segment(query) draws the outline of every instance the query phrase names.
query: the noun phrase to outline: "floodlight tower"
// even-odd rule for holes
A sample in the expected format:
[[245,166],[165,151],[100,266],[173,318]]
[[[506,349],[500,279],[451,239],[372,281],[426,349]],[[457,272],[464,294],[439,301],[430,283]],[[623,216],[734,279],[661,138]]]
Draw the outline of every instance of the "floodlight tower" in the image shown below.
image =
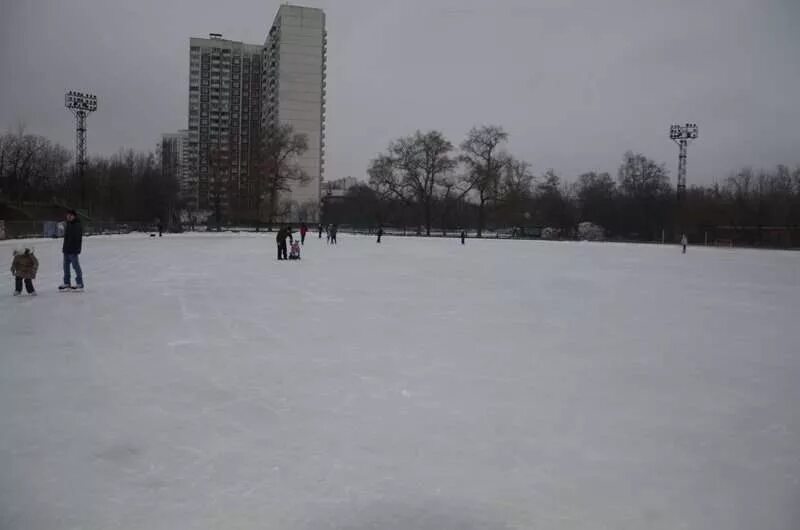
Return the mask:
[[92,94],[88,94],[72,91],[68,91],[65,96],[65,107],[71,111],[76,118],[76,166],[78,170],[79,179],[81,187],[81,200],[85,203],[85,193],[84,176],[86,161],[86,120],[89,114],[97,110],[97,96]]
[[671,124],[670,131],[670,137],[679,147],[679,163],[678,172],[677,193],[678,199],[682,199],[685,193],[686,187],[686,170],[687,148],[689,143],[693,140],[698,138],[698,124],[690,123],[683,125]]

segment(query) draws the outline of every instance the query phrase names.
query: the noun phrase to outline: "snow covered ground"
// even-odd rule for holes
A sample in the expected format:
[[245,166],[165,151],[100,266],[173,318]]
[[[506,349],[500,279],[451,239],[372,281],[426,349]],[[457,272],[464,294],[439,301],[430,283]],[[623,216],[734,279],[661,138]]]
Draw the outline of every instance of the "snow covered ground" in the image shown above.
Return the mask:
[[274,235],[188,235],[152,239],[143,235],[88,238],[84,244],[85,293],[60,293],[60,241],[34,241],[41,264],[37,298],[12,298],[8,267],[14,242],[0,243],[5,288],[0,294],[0,529],[368,529],[397,530],[599,529],[790,530],[800,525],[800,253],[692,248],[685,257],[673,246],[471,240],[463,247],[454,239],[386,238],[379,247],[372,238],[340,236],[338,248],[311,237],[301,262],[276,262]]

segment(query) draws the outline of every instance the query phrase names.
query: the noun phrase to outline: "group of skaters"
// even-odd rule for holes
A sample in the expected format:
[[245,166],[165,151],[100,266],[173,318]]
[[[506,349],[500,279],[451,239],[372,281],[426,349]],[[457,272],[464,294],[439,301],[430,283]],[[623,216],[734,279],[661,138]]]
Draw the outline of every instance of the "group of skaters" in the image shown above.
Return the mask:
[[[69,210],[66,214],[66,219],[62,249],[63,259],[63,282],[59,287],[59,291],[82,291],[84,287],[83,278],[79,258],[82,248],[83,231],[79,216],[75,210]],[[33,282],[37,275],[39,267],[39,263],[32,248],[27,248],[14,250],[12,264],[10,269],[15,281],[14,296],[20,296],[24,285],[26,292],[31,296],[37,295]],[[76,285],[71,284],[71,273],[74,269]]]
[[[299,232],[301,233],[299,242],[294,236],[291,225],[286,225],[280,229],[275,237],[275,241],[278,246],[278,260],[300,260],[300,248],[306,244],[306,236],[308,233],[308,225],[301,222]],[[339,226],[335,224],[324,225],[320,224],[318,227],[320,240],[324,231],[327,235],[327,240],[329,245],[336,245],[336,236],[339,231]]]

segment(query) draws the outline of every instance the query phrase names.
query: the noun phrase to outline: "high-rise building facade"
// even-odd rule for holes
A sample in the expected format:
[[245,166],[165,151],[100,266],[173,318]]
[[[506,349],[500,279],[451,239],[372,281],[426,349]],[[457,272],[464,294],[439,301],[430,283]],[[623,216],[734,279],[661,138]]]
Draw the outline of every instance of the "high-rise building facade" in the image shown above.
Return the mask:
[[190,38],[189,124],[190,173],[196,181],[197,208],[201,210],[242,211],[247,207],[241,202],[251,200],[248,193],[250,183],[252,147],[257,138],[261,117],[262,56],[263,46],[222,39],[221,34],[211,34],[209,38]]
[[197,198],[197,182],[191,169],[191,152],[189,146],[189,130],[181,130],[176,133],[168,133],[162,134],[161,142],[158,149],[160,157],[161,170],[164,177],[174,178],[179,183],[179,199],[184,208],[194,212],[198,209]]
[[303,133],[308,139],[308,149],[297,161],[309,179],[306,183],[293,185],[290,193],[281,199],[290,201],[292,206],[292,217],[306,217],[319,206],[321,195],[321,183],[324,170],[326,71],[327,39],[324,12],[320,9],[289,5],[281,5],[264,44],[264,71],[262,93],[262,126],[279,123],[292,125],[295,133]]
[[279,198],[291,205],[290,219],[316,221],[321,197],[321,182],[324,169],[326,68],[327,39],[324,12],[320,9],[282,4],[262,46],[223,39],[220,34],[210,34],[209,38],[190,38],[189,127],[189,172],[196,181],[197,209],[209,211],[220,209],[224,212],[253,212],[256,201],[253,178],[254,145],[263,129],[276,124],[290,124],[295,132],[305,134],[309,149],[296,161],[309,179],[303,183],[292,183],[292,190]]

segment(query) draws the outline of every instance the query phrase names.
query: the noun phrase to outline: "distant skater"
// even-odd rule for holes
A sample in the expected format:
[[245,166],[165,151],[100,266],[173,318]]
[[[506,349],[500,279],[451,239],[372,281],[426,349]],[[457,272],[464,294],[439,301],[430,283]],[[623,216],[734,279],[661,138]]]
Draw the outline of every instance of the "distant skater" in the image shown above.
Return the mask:
[[684,233],[681,238],[682,252],[684,254],[686,254],[688,242],[687,236]]
[[461,244],[464,245],[465,243],[466,236],[466,232],[463,230],[462,229],[460,236],[461,240]]
[[329,237],[330,235],[330,243],[334,245],[338,244],[337,243],[337,239],[338,227],[335,223],[330,228]]
[[377,243],[379,244],[381,243],[381,239],[383,234],[383,230],[381,226],[379,226],[377,232]]
[[14,296],[18,296],[22,294],[22,289],[23,283],[28,294],[32,296],[36,296],[36,292],[33,285],[33,281],[38,271],[39,263],[33,252],[29,247],[22,250],[15,250],[13,253],[13,259],[11,267],[11,272],[15,279],[15,285]]
[[[83,232],[80,220],[75,210],[69,210],[66,215],[66,223],[62,250],[63,256],[63,283],[59,286],[59,290],[64,291],[72,289],[75,290],[82,290],[84,286],[81,268],[79,258],[82,248],[82,236]],[[76,282],[75,288],[71,286],[71,268],[74,269]]]
[[322,223],[319,223],[318,229],[319,233],[318,238],[320,239],[322,238],[323,230],[324,230],[323,225]]
[[276,238],[278,253],[278,260],[288,260],[288,249],[286,240],[288,239],[293,242],[294,241],[290,227],[286,226],[279,229]]
[[331,226],[330,224],[326,226],[326,233],[327,243],[330,244],[331,244],[332,225]]
[[158,231],[158,236],[161,237],[163,236],[163,224],[159,219],[158,221],[157,227]]
[[308,231],[308,227],[306,223],[302,223],[300,228],[301,244],[302,245],[304,245],[305,238]]

